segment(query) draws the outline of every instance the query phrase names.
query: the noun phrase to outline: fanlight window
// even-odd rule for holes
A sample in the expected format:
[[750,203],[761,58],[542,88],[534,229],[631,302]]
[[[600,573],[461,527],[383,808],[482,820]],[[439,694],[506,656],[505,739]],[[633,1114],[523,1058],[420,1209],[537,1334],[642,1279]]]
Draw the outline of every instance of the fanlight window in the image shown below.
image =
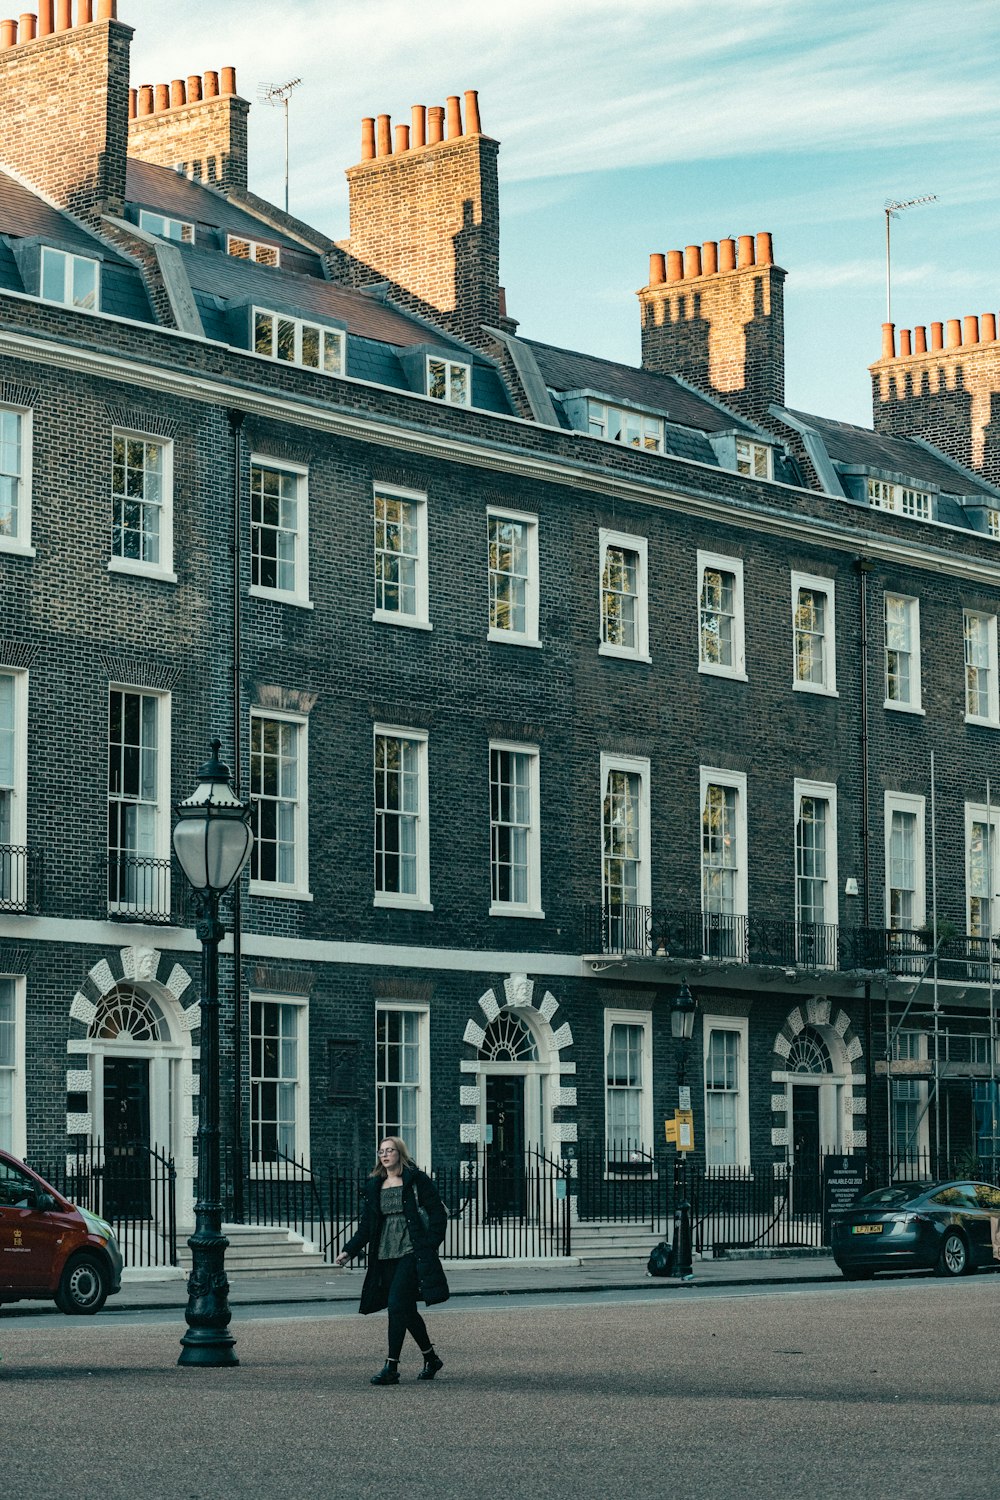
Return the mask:
[[519,1017],[505,1012],[497,1016],[487,1029],[477,1056],[483,1061],[538,1061],[536,1042],[528,1027]]
[[120,987],[101,999],[89,1031],[90,1038],[111,1041],[155,1042],[161,1040],[159,1020],[157,1013],[149,999],[131,987]]
[[832,1071],[832,1061],[826,1044],[818,1034],[809,1030],[804,1030],[793,1040],[788,1056],[788,1071],[795,1073],[810,1074],[824,1074]]

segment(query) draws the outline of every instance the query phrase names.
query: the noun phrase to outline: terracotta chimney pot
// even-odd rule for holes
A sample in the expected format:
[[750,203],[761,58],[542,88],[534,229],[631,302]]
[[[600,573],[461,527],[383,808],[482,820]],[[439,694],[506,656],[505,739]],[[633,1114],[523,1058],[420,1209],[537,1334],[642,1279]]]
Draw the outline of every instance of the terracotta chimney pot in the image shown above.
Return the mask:
[[409,151],[410,147],[410,126],[403,124],[397,124],[395,127],[395,153],[405,153]]
[[128,116],[131,121],[136,118],[138,110],[138,89],[132,86],[129,90],[129,108]]
[[413,149],[422,148],[426,143],[426,107],[421,105],[414,105],[411,109],[411,140]]
[[39,0],[37,22],[37,33],[39,37],[51,34],[54,30],[53,0]]
[[702,243],[702,274],[706,276],[718,274],[718,244],[712,241]]
[[939,321],[931,323],[931,352],[940,350],[944,347],[943,332],[943,323]]
[[882,359],[895,359],[895,342],[894,335],[895,325],[889,321],[882,324]]
[[649,285],[662,285],[666,279],[666,259],[664,253],[651,253],[649,260]]
[[444,108],[440,106],[430,106],[427,112],[428,119],[427,144],[432,145],[440,143],[444,138]]
[[666,263],[666,271],[667,281],[673,283],[684,279],[683,253],[678,249],[674,249],[667,252]]
[[984,313],[981,318],[981,339],[982,343],[993,342],[997,339],[997,318],[995,313]]
[[202,98],[202,80],[201,75],[189,75],[187,79],[187,98],[189,103],[199,102]]
[[137,112],[139,116],[146,116],[153,113],[153,85],[141,85],[138,91],[138,108]]
[[910,356],[912,352],[911,345],[911,330],[907,329],[900,330],[900,347],[899,351],[900,357],[906,357]]
[[772,234],[768,232],[758,232],[756,239],[756,263],[761,266],[773,265],[773,249]]
[[154,112],[159,113],[169,109],[170,101],[169,86],[164,83],[154,85]]
[[700,245],[687,245],[684,252],[684,275],[686,279],[692,279],[700,277],[702,273],[701,254]]
[[185,82],[181,79],[173,79],[170,85],[170,104],[173,109],[187,103]]
[[754,240],[752,235],[740,235],[738,242],[738,254],[737,269],[743,269],[754,266]]
[[373,160],[376,154],[375,137],[375,122],[374,117],[363,117],[361,124],[362,128],[361,149],[361,161]]
[[963,344],[970,345],[974,345],[980,343],[979,330],[979,321],[977,315],[965,315],[963,322]]
[[23,13],[19,19],[19,44],[35,39],[37,34],[37,23],[36,16],[32,13]]
[[379,157],[384,157],[392,154],[391,130],[391,117],[387,114],[380,114],[377,118],[377,153]]
[[211,98],[218,97],[219,93],[219,74],[215,71],[207,71],[204,75],[204,98]]
[[237,95],[236,71],[234,66],[226,66],[221,71],[220,78],[221,94],[229,96]]
[[98,0],[97,19],[99,21],[117,19],[117,0]]
[[55,22],[57,31],[71,30],[73,26],[73,7],[72,0],[57,0]]
[[447,140],[457,139],[462,136],[463,132],[460,100],[458,96],[448,96],[446,100],[447,114]]
[[478,90],[466,90],[464,94],[466,131],[467,134],[482,134],[478,103]]
[[5,49],[17,44],[17,21],[13,19],[0,20],[0,49]]
[[959,319],[954,318],[947,320],[946,347],[950,348],[960,347],[962,342],[961,323]]
[[93,19],[93,5],[92,0],[79,0],[77,25],[81,26],[92,23]]
[[922,354],[927,352],[927,344],[926,327],[923,325],[917,325],[914,330],[914,352],[918,354]]
[[736,267],[736,247],[734,239],[726,238],[719,241],[719,272],[724,273],[733,271]]

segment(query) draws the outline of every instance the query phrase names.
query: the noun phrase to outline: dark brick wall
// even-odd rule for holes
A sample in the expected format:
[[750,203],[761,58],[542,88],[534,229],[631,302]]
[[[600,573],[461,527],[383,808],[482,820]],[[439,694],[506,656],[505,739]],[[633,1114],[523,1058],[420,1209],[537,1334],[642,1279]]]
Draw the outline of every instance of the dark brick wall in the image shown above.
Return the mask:
[[923,437],[936,445],[958,463],[977,472],[994,485],[1000,485],[1000,345],[995,341],[881,361],[871,366],[873,401],[873,423],[875,430],[892,436]]

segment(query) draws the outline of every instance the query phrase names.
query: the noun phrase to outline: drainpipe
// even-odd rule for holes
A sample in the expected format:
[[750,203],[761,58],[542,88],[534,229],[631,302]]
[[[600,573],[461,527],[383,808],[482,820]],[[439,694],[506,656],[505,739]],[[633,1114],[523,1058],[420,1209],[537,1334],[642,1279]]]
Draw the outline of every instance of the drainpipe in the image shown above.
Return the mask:
[[[242,473],[243,453],[242,432],[244,413],[230,408],[227,414],[233,438],[233,581],[232,626],[233,648],[232,671],[233,726],[232,781],[238,795],[242,795],[242,649],[241,645],[242,609],[241,571],[243,557],[242,534]],[[242,1083],[243,1079],[244,1027],[242,988],[242,879],[234,886],[232,923],[233,943],[233,1138],[233,1213],[235,1222],[243,1224],[245,1217],[243,1163],[244,1144]]]
[[[863,879],[862,900],[862,927],[866,932],[870,923],[870,830],[869,807],[869,650],[867,578],[873,567],[871,559],[863,556],[856,559],[859,582],[860,641],[860,720],[861,788],[861,828]],[[870,1151],[873,1122],[871,1115],[875,1089],[873,1049],[874,1039],[872,991],[871,980],[866,980],[864,988],[865,1027],[865,1068],[867,1112],[867,1138]]]

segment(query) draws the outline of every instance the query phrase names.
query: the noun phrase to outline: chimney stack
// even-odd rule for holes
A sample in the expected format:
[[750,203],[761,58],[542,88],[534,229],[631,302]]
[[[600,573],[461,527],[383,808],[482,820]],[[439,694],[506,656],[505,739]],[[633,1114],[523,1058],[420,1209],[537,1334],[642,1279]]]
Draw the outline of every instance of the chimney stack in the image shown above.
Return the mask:
[[[180,167],[189,175],[228,193],[247,191],[247,133],[248,101],[238,96],[235,68],[225,66],[222,70],[140,87],[136,112],[129,122],[129,154],[161,166]],[[145,107],[146,97],[152,98],[152,110]]]
[[642,329],[642,366],[648,370],[678,374],[752,419],[764,420],[771,404],[784,402],[783,284],[786,272],[774,264],[771,234],[764,232],[723,239],[651,255],[649,284],[639,291]]

